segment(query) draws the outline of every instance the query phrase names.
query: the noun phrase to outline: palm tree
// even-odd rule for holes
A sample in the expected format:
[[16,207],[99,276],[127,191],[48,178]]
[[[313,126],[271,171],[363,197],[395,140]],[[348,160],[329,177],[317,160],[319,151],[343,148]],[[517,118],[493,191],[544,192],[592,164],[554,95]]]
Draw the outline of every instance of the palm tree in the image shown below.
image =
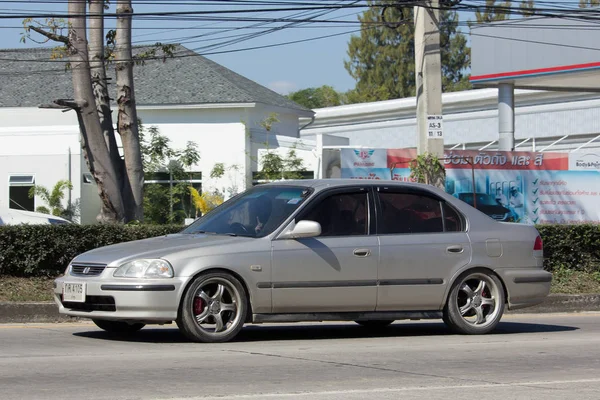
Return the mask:
[[71,203],[65,208],[62,203],[65,195],[65,190],[72,190],[73,186],[71,182],[67,180],[61,180],[56,183],[51,191],[45,187],[40,185],[36,185],[31,188],[29,192],[29,197],[32,198],[36,196],[40,197],[46,204],[46,206],[38,206],[36,209],[37,212],[63,217],[70,219],[74,216],[74,207]]

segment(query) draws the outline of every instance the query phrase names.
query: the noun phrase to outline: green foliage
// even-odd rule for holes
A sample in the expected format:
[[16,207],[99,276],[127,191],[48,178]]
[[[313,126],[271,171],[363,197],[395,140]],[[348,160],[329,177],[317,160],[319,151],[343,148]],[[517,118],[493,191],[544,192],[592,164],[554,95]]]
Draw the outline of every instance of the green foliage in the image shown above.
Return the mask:
[[171,225],[161,226],[108,224],[104,225],[36,225],[4,226],[0,227],[0,275],[17,276],[56,276],[64,271],[70,261],[79,254],[103,246],[123,242],[154,237],[181,231],[184,227]]
[[278,118],[278,114],[276,113],[270,113],[268,116],[259,123],[261,127],[263,127],[267,132],[271,132],[272,129],[275,124],[281,122]]
[[579,7],[582,8],[587,8],[596,7],[600,6],[600,0],[580,0],[579,3]]
[[290,180],[303,178],[302,172],[306,171],[304,164],[302,159],[298,157],[294,148],[291,148],[284,158],[276,152],[268,151],[263,157],[261,161],[261,170],[256,174],[257,179],[264,180],[278,180],[283,179]]
[[[55,276],[62,273],[72,258],[81,253],[106,245],[164,235],[181,231],[183,227],[179,225],[118,225],[36,225],[0,226],[0,276]],[[567,281],[577,274],[584,274],[600,281],[600,225],[538,225],[538,229],[544,242],[545,269],[552,272],[557,280]]]
[[[303,160],[297,156],[295,147],[292,147],[284,157],[276,152],[270,150],[268,137],[265,146],[267,151],[260,161],[251,156],[251,159],[259,164],[260,170],[256,175],[256,179],[263,180],[298,179],[303,179],[302,172],[306,171]],[[280,122],[277,113],[272,113],[258,124],[267,131],[267,137],[276,123]]]
[[528,17],[535,15],[535,4],[534,0],[522,0],[520,3],[519,7],[522,15]]
[[[146,184],[144,194],[144,219],[145,223],[154,224],[161,224],[182,223],[185,218],[194,214],[194,213],[185,201],[189,197],[188,182],[177,182],[171,189],[168,184]],[[173,203],[173,211],[171,214],[171,200]]]
[[409,163],[411,172],[410,177],[417,182],[434,185],[443,188],[446,174],[445,168],[436,155],[429,153],[419,155]]
[[197,143],[188,141],[185,148],[181,150],[173,149],[169,138],[161,134],[157,127],[151,126],[146,130],[139,120],[140,143],[145,174],[164,174],[166,180],[178,181],[171,186],[167,183],[154,183],[145,185],[144,196],[144,217],[146,222],[154,224],[180,223],[186,218],[195,214],[189,189],[190,183],[185,181],[191,178],[191,172],[187,173],[200,159]]
[[33,186],[29,191],[29,197],[32,198],[36,196],[41,198],[46,204],[46,206],[38,206],[36,209],[37,212],[48,214],[65,218],[71,220],[76,216],[77,204],[70,204],[65,207],[63,206],[63,202],[65,195],[65,191],[74,189],[71,182],[67,180],[59,180],[54,186],[51,191],[44,186],[38,185]]
[[185,168],[189,169],[200,161],[200,156],[198,151],[198,147],[196,143],[191,141],[188,141],[185,148],[178,155],[179,160],[183,166]]
[[572,226],[564,225],[541,225],[537,227],[544,241],[544,248],[545,268],[551,272],[559,268],[566,268],[572,270],[592,273],[595,272],[600,272],[600,225],[576,225]]
[[229,185],[219,188],[212,188],[213,194],[224,198],[225,196],[232,197],[239,193],[239,185],[237,181],[237,176],[240,170],[240,166],[236,164],[229,165],[229,166],[223,163],[216,163],[211,171],[210,176],[213,179],[219,179],[223,178],[226,174],[228,175]]
[[510,15],[506,11],[511,7],[512,3],[511,1],[486,0],[484,6],[477,10],[475,15],[477,23],[485,23],[497,21],[501,21],[509,19]]
[[307,108],[312,109],[343,105],[344,95],[336,91],[333,87],[326,85],[316,88],[307,88],[289,94],[287,97],[291,100]]
[[[382,17],[382,4],[396,5],[398,1],[384,0],[368,0],[369,9],[359,16],[362,29],[360,36],[352,36],[348,48],[349,60],[345,61],[345,68],[356,81],[355,89],[347,93],[347,103],[367,102],[415,96],[415,65],[413,7],[399,8],[391,6],[386,8]],[[458,28],[458,13],[452,10],[440,10],[440,38],[442,73],[442,88],[444,92],[462,90],[471,88],[468,78],[468,69],[470,65],[470,52],[466,38]],[[383,24],[384,20],[388,22],[405,21],[401,25],[391,28]]]
[[225,164],[223,163],[216,163],[213,167],[212,171],[211,169],[210,177],[214,179],[218,179],[222,177],[225,173]]
[[560,265],[559,265],[552,270],[553,277],[551,289],[552,293],[574,294],[593,293],[600,293],[600,271],[593,272],[579,271]]

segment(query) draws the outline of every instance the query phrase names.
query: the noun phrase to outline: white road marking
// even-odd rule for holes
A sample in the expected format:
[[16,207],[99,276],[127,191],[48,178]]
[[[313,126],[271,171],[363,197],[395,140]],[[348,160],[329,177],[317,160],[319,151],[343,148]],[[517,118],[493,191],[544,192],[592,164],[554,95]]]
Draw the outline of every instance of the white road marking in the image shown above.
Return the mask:
[[218,399],[251,399],[274,398],[321,396],[336,396],[349,395],[372,394],[382,394],[397,393],[415,391],[431,391],[461,389],[474,389],[489,388],[510,387],[533,386],[564,385],[590,383],[600,383],[600,378],[596,379],[588,379],[570,380],[518,382],[508,383],[465,385],[429,386],[419,386],[396,388],[380,388],[332,391],[318,391],[279,393],[268,393],[214,396],[210,397],[193,397],[169,398],[169,400],[190,400],[201,399],[205,400]]

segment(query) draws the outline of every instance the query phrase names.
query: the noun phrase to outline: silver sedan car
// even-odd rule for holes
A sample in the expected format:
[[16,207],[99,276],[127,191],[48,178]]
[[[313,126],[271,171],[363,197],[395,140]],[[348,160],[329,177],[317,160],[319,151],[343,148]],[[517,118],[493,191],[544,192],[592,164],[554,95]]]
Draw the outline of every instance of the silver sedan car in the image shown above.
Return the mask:
[[353,321],[370,328],[379,328],[401,319],[442,319],[454,331],[466,334],[483,334],[492,331],[499,322],[505,309],[517,309],[542,303],[550,291],[551,274],[543,270],[542,241],[535,227],[496,221],[467,204],[432,186],[379,181],[331,180],[281,182],[257,186],[233,198],[187,227],[181,233],[98,248],[75,257],[62,277],[55,281],[55,300],[62,314],[92,319],[98,327],[113,333],[133,333],[147,324],[166,324],[175,321],[182,333],[194,342],[221,342],[233,339],[246,323],[317,321]]

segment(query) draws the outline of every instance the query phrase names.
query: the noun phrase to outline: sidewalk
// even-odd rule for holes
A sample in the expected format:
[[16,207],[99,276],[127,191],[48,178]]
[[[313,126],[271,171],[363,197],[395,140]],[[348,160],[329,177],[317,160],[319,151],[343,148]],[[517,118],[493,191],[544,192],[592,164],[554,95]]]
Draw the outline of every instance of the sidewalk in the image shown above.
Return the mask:
[[[14,303],[6,302],[0,304],[0,323],[22,323],[71,322],[77,320],[76,318],[67,317],[59,315],[56,304],[52,302],[36,303]],[[550,295],[544,303],[534,307],[509,312],[510,314],[525,313],[550,313],[573,312],[600,311],[600,294],[572,295],[566,295],[557,294]]]

